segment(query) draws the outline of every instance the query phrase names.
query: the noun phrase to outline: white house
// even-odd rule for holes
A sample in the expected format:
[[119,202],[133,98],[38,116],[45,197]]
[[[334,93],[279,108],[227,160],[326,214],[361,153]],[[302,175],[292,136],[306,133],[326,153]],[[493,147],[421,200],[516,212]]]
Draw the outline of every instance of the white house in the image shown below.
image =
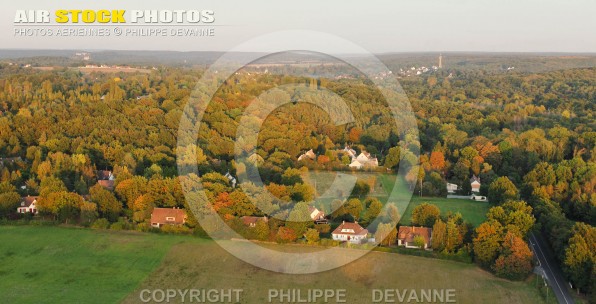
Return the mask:
[[480,188],[481,184],[480,182],[480,178],[475,175],[474,174],[470,180],[472,193],[473,192],[480,192]]
[[356,160],[365,166],[369,166],[376,167],[378,166],[378,161],[376,157],[372,157],[369,153],[362,151],[356,158]]
[[17,208],[17,212],[20,213],[27,213],[36,214],[37,212],[36,204],[39,197],[37,196],[28,196],[22,198],[20,206]]
[[340,241],[345,241],[357,244],[362,242],[362,241],[366,240],[368,234],[368,230],[363,228],[357,223],[350,223],[345,221],[340,225],[332,232],[332,236],[333,240]]
[[232,185],[233,188],[235,188],[237,181],[235,177],[231,175],[229,171],[225,174],[225,177],[229,180],[231,185]]
[[458,189],[458,185],[456,184],[451,183],[447,183],[447,192],[451,194],[456,192]]
[[316,155],[312,149],[310,149],[310,150],[302,154],[298,157],[298,161],[300,161],[304,159],[308,158],[312,160],[314,160],[316,157]]
[[308,206],[308,210],[310,214],[310,216],[313,221],[318,223],[322,222],[326,222],[325,215],[326,214],[313,206]]
[[361,163],[355,158],[353,158],[351,163],[349,165],[350,168],[361,169],[362,169],[364,165]]
[[[351,162],[349,165],[350,168],[361,169],[364,167],[378,167],[378,161],[376,157],[372,157],[369,153],[363,151],[357,156],[352,156]],[[355,155],[355,151],[348,149],[354,152],[354,153],[350,155]],[[345,147],[344,151],[349,148]]]
[[355,150],[350,148],[349,146],[344,146],[346,147],[342,150],[351,158],[357,157],[356,156],[356,152]]

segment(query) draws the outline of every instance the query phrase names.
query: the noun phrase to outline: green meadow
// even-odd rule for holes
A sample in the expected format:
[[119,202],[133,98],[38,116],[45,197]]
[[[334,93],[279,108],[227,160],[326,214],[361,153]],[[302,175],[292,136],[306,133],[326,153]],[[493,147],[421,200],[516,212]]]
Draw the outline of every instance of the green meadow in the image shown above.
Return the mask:
[[[544,303],[543,299],[535,287],[533,279],[523,282],[512,282],[497,278],[474,265],[392,253],[372,252],[362,258],[343,267],[321,273],[305,275],[289,275],[263,270],[248,264],[227,253],[213,241],[186,236],[160,235],[122,231],[99,231],[77,228],[30,226],[0,226],[0,254],[2,258],[0,265],[0,294],[4,303],[140,303],[139,292],[144,289],[227,288],[243,288],[241,303],[266,303],[268,288],[282,289],[335,288],[347,289],[347,303],[371,303],[371,289],[407,289],[436,288],[455,289],[457,303]],[[312,247],[296,245],[279,245],[271,244],[267,247],[284,251],[303,252],[313,251]]]

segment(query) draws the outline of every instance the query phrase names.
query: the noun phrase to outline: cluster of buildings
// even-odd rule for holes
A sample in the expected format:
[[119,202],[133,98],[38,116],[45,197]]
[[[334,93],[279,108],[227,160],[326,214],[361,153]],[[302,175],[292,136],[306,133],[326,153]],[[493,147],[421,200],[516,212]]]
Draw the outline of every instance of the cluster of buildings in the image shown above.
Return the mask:
[[[472,193],[479,193],[480,191],[481,182],[480,178],[475,175],[473,175],[470,179],[469,181],[471,186],[471,189]],[[447,191],[450,195],[456,192],[460,189],[458,185],[453,183],[447,183]]]
[[[374,238],[369,238],[369,231],[356,222],[352,223],[343,221],[331,234],[333,240],[358,244],[370,241],[375,242]],[[155,207],[152,211],[150,219],[150,225],[155,228],[161,228],[166,225],[180,226],[185,224],[187,220],[187,215],[184,209],[176,208],[159,208]],[[398,245],[410,248],[420,248],[413,242],[417,236],[421,236],[424,240],[424,244],[423,249],[430,249],[432,229],[423,227],[400,226],[398,234]],[[37,204],[39,196],[27,196],[22,198],[20,206],[17,207],[17,212],[22,214],[29,213],[34,215],[38,213]],[[114,186],[115,177],[111,170],[101,170],[97,172],[98,184],[107,189],[113,190]],[[313,206],[309,206],[308,210],[311,220],[316,224],[327,224],[326,213]],[[252,228],[256,227],[257,222],[261,221],[268,222],[267,216],[258,217],[256,216],[244,216],[240,219],[247,227]],[[352,154],[354,161],[358,162],[370,159],[368,155],[362,153],[355,157],[355,150]],[[235,185],[235,178],[229,173],[225,176]],[[308,151],[304,156],[310,158]],[[360,156],[367,157],[364,159]]]
[[[38,213],[38,210],[36,205],[39,198],[39,196],[27,196],[21,198],[21,204],[17,208],[17,213],[23,214],[30,213],[34,215]],[[116,179],[112,171],[108,170],[100,170],[96,172],[97,183],[106,189],[112,191],[114,190],[115,180]],[[9,161],[13,162],[18,160],[15,157],[9,160],[0,158],[0,164],[4,161]],[[82,199],[88,200],[90,198],[85,194]],[[18,161],[21,158],[19,156]]]
[[359,155],[356,155],[356,151],[347,146],[342,150],[351,158],[351,162],[348,166],[351,168],[360,169],[367,167],[378,167],[378,158],[374,157],[369,153],[363,150]]
[[[377,157],[373,156],[369,153],[365,151],[363,151],[359,154],[353,149],[348,146],[340,151],[349,156],[351,161],[348,167],[359,170],[365,168],[374,168],[379,166],[379,163]],[[312,160],[316,160],[317,156],[314,151],[311,149],[299,155],[297,160],[300,161],[308,159]]]

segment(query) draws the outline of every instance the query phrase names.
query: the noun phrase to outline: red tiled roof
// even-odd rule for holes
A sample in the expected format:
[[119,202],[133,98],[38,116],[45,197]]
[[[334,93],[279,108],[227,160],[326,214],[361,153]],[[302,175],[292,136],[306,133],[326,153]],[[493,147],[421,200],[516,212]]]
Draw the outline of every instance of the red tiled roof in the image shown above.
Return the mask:
[[409,242],[407,243],[413,242],[414,237],[419,235],[425,238],[425,244],[430,244],[430,241],[432,233],[432,229],[424,227],[404,226],[400,226],[398,233],[398,239],[404,242]]
[[151,217],[151,224],[184,224],[186,220],[186,214],[183,209],[173,208],[154,208]]
[[110,180],[98,180],[98,184],[107,189],[112,190],[114,189],[114,182],[116,181]]
[[332,234],[353,235],[364,235],[368,234],[368,230],[363,228],[357,223],[344,222],[336,228],[332,233]]
[[33,202],[39,198],[38,196],[29,196],[25,197],[22,197],[21,206],[19,207],[29,207]]

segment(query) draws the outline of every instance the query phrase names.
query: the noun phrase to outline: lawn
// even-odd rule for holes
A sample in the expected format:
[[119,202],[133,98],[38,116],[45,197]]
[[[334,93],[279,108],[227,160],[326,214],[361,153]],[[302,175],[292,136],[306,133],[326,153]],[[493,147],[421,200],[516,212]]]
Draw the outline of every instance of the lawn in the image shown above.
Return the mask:
[[[124,303],[138,303],[140,291],[144,289],[197,289],[243,289],[241,303],[267,303],[268,289],[299,289],[305,294],[309,288],[326,289],[347,289],[346,303],[371,303],[372,289],[455,289],[457,303],[545,303],[531,280],[524,282],[512,282],[497,278],[472,264],[467,264],[392,253],[372,252],[354,262],[336,269],[315,274],[299,275],[290,275],[263,270],[245,263],[232,256],[215,244],[216,243],[186,243],[175,246],[167,256],[164,263],[134,292],[130,294]],[[311,248],[297,245],[267,245],[269,248],[292,252],[313,250]]]
[[[400,180],[396,185],[396,175],[386,173],[352,172],[342,172],[345,174],[351,174],[360,180],[368,183],[371,188],[371,193],[367,196],[372,196],[377,198],[383,203],[389,202],[394,203],[402,214],[400,224],[410,224],[410,221],[413,208],[422,203],[426,202],[437,205],[444,215],[449,211],[454,212],[460,212],[465,220],[476,226],[485,221],[489,207],[489,203],[462,199],[453,199],[430,197],[420,197],[416,194],[411,194],[408,189],[406,181]],[[336,197],[321,195],[325,193],[335,178],[335,173],[323,171],[314,171],[303,174],[303,180],[316,188],[317,198],[317,206],[329,206],[334,198]],[[398,188],[393,192],[394,187]],[[325,210],[330,209],[326,207]]]
[[[422,289],[436,288],[455,289],[457,303],[544,303],[542,298],[531,282],[511,282],[497,278],[474,265],[391,253],[373,252],[358,260],[340,268],[316,274],[306,275],[288,275],[263,270],[241,261],[226,252],[213,241],[181,236],[147,234],[119,231],[99,231],[75,228],[28,226],[0,226],[0,253],[2,260],[0,267],[0,293],[3,303],[120,303],[139,303],[139,291],[144,289],[189,288],[201,289],[210,288],[243,288],[241,303],[266,303],[268,288],[282,289],[293,288],[305,290],[309,288],[336,288],[347,289],[347,303],[370,303],[371,289],[376,288]],[[269,244],[270,248],[283,251],[308,252],[316,248],[297,245],[281,245]]]
[[476,227],[477,226],[486,220],[486,214],[490,206],[488,202],[483,202],[461,199],[453,199],[429,197],[425,197],[413,196],[411,201],[401,218],[400,224],[410,224],[413,209],[417,206],[425,202],[436,205],[441,211],[443,215],[450,211],[453,212],[460,212],[464,220],[469,222]]
[[163,258],[173,245],[182,241],[199,241],[194,238],[131,232],[99,231],[87,229],[44,226],[0,226],[0,297],[3,303],[117,303],[133,290],[161,263]]

